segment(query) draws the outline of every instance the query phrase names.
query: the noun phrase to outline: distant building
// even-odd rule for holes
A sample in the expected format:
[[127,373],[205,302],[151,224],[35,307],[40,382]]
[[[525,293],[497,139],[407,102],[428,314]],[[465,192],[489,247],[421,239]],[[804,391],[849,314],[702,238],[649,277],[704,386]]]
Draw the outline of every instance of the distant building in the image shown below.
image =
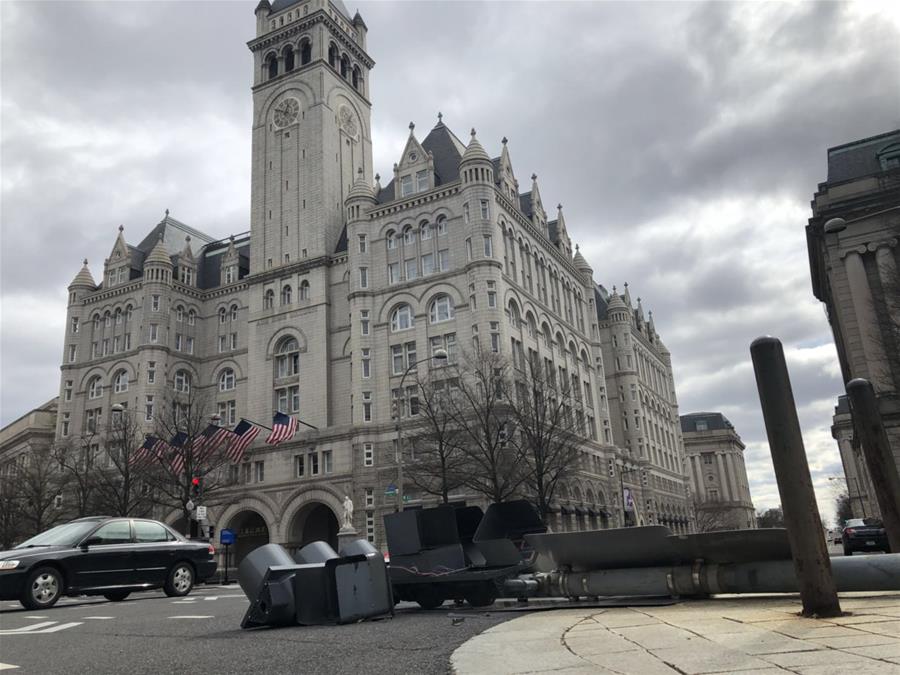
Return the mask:
[[840,396],[833,416],[832,435],[838,443],[851,508],[854,518],[880,517],[881,512],[874,494],[869,473],[859,444],[854,442],[854,433],[848,396]]
[[[834,337],[844,382],[861,377],[872,381],[891,443],[895,461],[900,466],[900,272],[897,258],[900,239],[900,129],[828,149],[828,181],[819,184],[812,203],[813,214],[806,228],[813,292],[824,304]],[[869,481],[864,464],[857,462],[860,484],[848,473],[848,487],[854,511],[864,502],[859,488]],[[859,443],[849,431],[850,426],[838,424],[835,420],[836,437],[858,455]],[[842,447],[845,472],[849,465],[847,451]]]
[[36,449],[48,449],[53,443],[56,431],[58,399],[56,397],[43,405],[30,411],[21,417],[0,429],[0,486],[9,480],[13,480],[17,471],[27,463],[29,455]]
[[697,530],[704,531],[719,529],[756,529],[755,509],[752,503],[743,453],[745,447],[730,421],[719,412],[702,412],[684,415],[680,418],[688,471],[694,497],[697,514]]

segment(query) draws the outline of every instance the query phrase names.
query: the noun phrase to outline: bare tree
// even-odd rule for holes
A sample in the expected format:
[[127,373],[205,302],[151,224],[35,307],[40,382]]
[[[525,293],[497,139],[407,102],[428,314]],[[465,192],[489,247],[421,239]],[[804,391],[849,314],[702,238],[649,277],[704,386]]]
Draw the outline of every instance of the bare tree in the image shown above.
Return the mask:
[[20,539],[22,532],[22,501],[20,485],[13,475],[4,475],[0,483],[0,550],[5,550],[12,547]]
[[848,492],[840,492],[835,498],[835,523],[837,528],[843,528],[845,522],[854,517],[851,501]]
[[49,447],[37,447],[27,453],[14,479],[17,483],[21,506],[20,514],[23,527],[23,535],[32,536],[45,530],[61,519],[62,513],[57,506],[57,496],[61,495],[63,480],[54,454]]
[[785,528],[783,511],[780,505],[778,508],[770,508],[765,511],[761,510],[757,512],[757,523],[759,528]]
[[[513,391],[507,390],[507,402],[516,433],[510,438],[524,461],[524,483],[528,497],[532,499],[542,519],[546,521],[557,486],[578,469],[577,465],[581,452],[581,429],[577,429],[578,424],[584,425],[583,404],[579,383],[574,385],[567,381],[557,382],[555,372],[546,372],[537,359],[525,359],[520,356],[521,364],[510,373],[514,383]],[[509,397],[515,391],[515,400]]]
[[195,477],[200,481],[203,503],[208,505],[217,503],[216,493],[232,483],[227,470],[228,459],[225,454],[226,446],[222,446],[211,452],[206,448],[196,448],[195,442],[211,424],[210,405],[208,398],[191,387],[187,391],[173,394],[164,402],[154,420],[156,437],[168,444],[167,450],[153,458],[148,464],[143,480],[150,486],[149,497],[155,503],[166,508],[179,507],[186,522],[190,524],[191,512],[187,506],[192,501],[192,482]]
[[424,493],[440,497],[443,503],[448,503],[450,493],[465,484],[466,455],[463,442],[463,432],[451,412],[455,407],[451,400],[459,394],[459,379],[455,371],[450,370],[451,376],[447,377],[444,369],[430,370],[425,378],[417,378],[418,390],[418,408],[420,424],[413,432],[409,444],[412,449],[407,464],[407,475],[409,480]]
[[98,467],[94,476],[95,500],[100,511],[108,515],[123,516],[146,516],[150,512],[149,486],[145,479],[149,470],[146,464],[135,463],[136,455],[140,450],[144,437],[141,426],[134,413],[126,410],[118,413],[114,412],[105,436],[106,466]]
[[[700,533],[734,529],[738,529],[738,524],[735,522],[734,511],[721,503],[713,502],[695,502],[694,507],[696,532]],[[770,528],[776,525],[769,525]]]
[[81,437],[67,439],[53,447],[53,452],[65,485],[65,498],[73,500],[72,506],[67,509],[68,513],[78,518],[93,514],[97,504],[95,500],[99,468],[97,464],[100,451],[99,436],[95,433],[89,433]]
[[523,468],[522,448],[508,441],[515,432],[515,420],[509,402],[510,379],[508,363],[498,354],[479,349],[472,353],[464,354],[464,365],[460,366],[458,388],[455,395],[447,399],[447,414],[460,432],[459,443],[465,459],[464,485],[495,503],[506,501],[518,494],[527,475]]

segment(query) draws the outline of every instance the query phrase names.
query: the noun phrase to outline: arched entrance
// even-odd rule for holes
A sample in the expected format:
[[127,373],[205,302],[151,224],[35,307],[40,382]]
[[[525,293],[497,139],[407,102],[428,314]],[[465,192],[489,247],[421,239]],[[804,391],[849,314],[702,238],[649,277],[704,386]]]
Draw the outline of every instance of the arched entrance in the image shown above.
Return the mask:
[[229,562],[229,566],[237,566],[248,553],[258,547],[269,543],[269,531],[264,519],[259,513],[251,510],[245,510],[239,512],[232,517],[226,526],[235,532],[236,540],[233,550],[233,559]]
[[300,508],[291,520],[290,527],[287,534],[289,540],[284,546],[293,554],[305,545],[314,541],[325,541],[337,551],[338,545],[337,534],[340,527],[337,518],[331,508],[320,502],[312,501]]

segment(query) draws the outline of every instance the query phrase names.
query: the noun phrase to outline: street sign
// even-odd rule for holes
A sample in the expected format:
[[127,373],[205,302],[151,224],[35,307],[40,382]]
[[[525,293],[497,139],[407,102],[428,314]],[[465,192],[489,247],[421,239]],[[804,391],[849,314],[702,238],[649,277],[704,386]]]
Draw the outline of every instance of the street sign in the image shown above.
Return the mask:
[[398,489],[396,485],[392,483],[387,486],[385,490],[385,496],[396,496],[398,493]]
[[207,516],[207,507],[202,505],[196,507],[196,516],[197,520],[205,520]]
[[235,533],[233,530],[225,528],[225,529],[220,530],[220,544],[224,546],[232,545],[235,543],[236,537]]
[[410,502],[411,501],[411,497],[408,495],[404,495],[403,498],[403,502],[406,503]]

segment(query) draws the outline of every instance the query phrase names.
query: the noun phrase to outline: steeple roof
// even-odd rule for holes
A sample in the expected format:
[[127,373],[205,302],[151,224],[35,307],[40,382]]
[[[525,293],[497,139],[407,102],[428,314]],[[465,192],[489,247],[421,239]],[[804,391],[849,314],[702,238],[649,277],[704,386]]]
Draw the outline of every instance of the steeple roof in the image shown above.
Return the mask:
[[163,239],[160,238],[145,260],[145,265],[153,263],[171,266],[171,259]]
[[70,282],[69,288],[78,287],[89,287],[92,289],[96,288],[96,284],[88,267],[88,260],[84,259],[82,268],[76,275],[71,283]]
[[461,163],[464,163],[474,161],[483,161],[491,163],[491,158],[477,139],[474,127],[471,131],[471,139],[461,159]]

